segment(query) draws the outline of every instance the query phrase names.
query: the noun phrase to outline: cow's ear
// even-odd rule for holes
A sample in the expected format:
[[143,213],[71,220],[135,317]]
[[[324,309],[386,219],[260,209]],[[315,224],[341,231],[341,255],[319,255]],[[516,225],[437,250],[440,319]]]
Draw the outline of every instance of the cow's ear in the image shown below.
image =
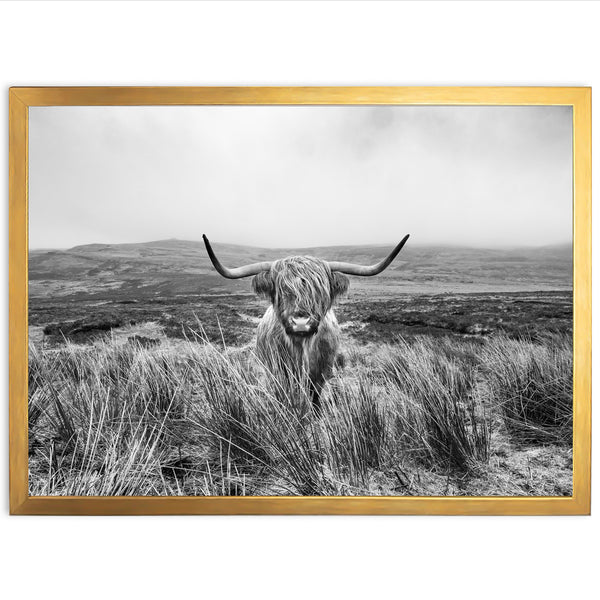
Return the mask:
[[335,298],[346,293],[349,287],[349,281],[348,277],[341,273],[337,272],[332,272],[331,282],[332,298],[336,299]]
[[255,276],[252,283],[253,289],[256,294],[267,299],[272,300],[274,295],[274,284],[272,275],[270,271],[263,271]]

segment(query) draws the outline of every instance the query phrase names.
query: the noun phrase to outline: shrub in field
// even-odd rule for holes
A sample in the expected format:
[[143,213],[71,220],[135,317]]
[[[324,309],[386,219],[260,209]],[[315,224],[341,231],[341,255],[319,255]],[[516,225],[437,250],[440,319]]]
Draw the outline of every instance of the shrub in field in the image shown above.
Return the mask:
[[202,403],[198,403],[191,407],[191,415],[203,431],[199,432],[212,444],[213,449],[221,453],[224,444],[227,448],[227,454],[239,463],[261,462],[265,460],[264,439],[261,433],[263,426],[260,413],[254,409],[257,381],[253,378],[251,373],[241,369],[232,361],[215,351],[211,360],[198,360],[193,368],[198,375],[204,397]]
[[431,466],[448,469],[454,468],[467,471],[478,468],[489,459],[490,431],[486,412],[476,392],[476,371],[470,360],[458,360],[451,345],[437,343],[423,339],[417,339],[411,344],[401,340],[390,351],[382,366],[388,377],[388,392],[394,399],[394,410],[398,442],[407,451],[424,460]]
[[28,424],[30,428],[35,428],[38,420],[42,414],[42,410],[37,392],[40,385],[44,386],[43,370],[44,372],[44,363],[39,351],[35,347],[31,347],[29,354],[28,389]]
[[503,337],[494,338],[485,347],[482,358],[485,365],[488,393],[495,403],[502,408],[508,429],[519,439],[572,443],[573,394],[572,347],[570,338],[563,336],[551,337],[545,344],[513,340]]
[[352,487],[365,489],[369,483],[371,469],[382,469],[388,454],[387,445],[389,437],[384,408],[378,400],[378,391],[368,374],[356,384],[341,381],[332,386],[329,397],[324,404],[321,426],[327,445],[327,462],[339,481],[345,481]]
[[[198,361],[196,368],[200,375],[205,403],[195,405],[192,411],[192,421],[200,429],[200,436],[212,450],[213,455],[220,455],[224,451],[238,470],[257,473],[260,479],[271,481],[291,494],[319,495],[332,492],[332,486],[325,471],[323,443],[317,431],[315,417],[310,410],[310,390],[307,383],[297,382],[293,388],[281,385],[281,381],[268,373],[256,373],[215,349],[210,361]],[[255,481],[258,486],[265,482]]]

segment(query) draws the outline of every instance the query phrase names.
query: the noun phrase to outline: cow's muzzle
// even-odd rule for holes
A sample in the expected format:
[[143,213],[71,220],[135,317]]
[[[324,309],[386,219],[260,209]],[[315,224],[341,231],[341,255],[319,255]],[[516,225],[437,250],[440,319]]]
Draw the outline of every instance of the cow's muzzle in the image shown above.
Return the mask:
[[318,321],[310,317],[302,316],[290,316],[287,321],[285,329],[289,335],[297,337],[309,337],[315,334],[318,330]]

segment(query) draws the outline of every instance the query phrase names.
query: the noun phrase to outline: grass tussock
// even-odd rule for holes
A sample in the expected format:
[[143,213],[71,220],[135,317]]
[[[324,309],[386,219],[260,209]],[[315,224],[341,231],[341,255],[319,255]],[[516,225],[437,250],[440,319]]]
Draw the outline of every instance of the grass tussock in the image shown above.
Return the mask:
[[490,442],[490,423],[486,408],[479,397],[477,387],[477,370],[474,365],[474,354],[463,352],[459,355],[453,345],[434,343],[428,338],[419,340],[411,345],[401,340],[385,360],[383,368],[389,379],[389,388],[394,389],[396,428],[407,449],[416,448],[415,454],[432,467],[441,464],[462,471],[472,471],[488,461]]
[[[31,347],[29,377],[30,491],[32,495],[426,495],[482,493],[505,495],[527,489],[525,480],[512,488],[501,475],[515,466],[498,458],[511,439],[496,440],[506,430],[523,442],[561,443],[561,463],[567,465],[569,432],[572,425],[572,389],[569,339],[559,339],[552,345],[495,338],[481,343],[425,338],[374,347],[351,346],[346,367],[327,385],[319,413],[312,410],[307,382],[267,374],[249,349],[220,349],[204,341],[188,341],[152,347],[134,343],[121,345],[108,341],[89,346],[66,345],[56,350]],[[553,484],[543,478],[542,465],[539,488],[546,492]],[[520,457],[531,473],[531,463]]]
[[482,360],[486,368],[489,396],[503,411],[506,425],[514,436],[523,441],[562,442],[571,444],[573,435],[573,371],[572,348],[569,338],[553,338],[549,344],[542,345],[531,342],[522,342],[501,337],[493,340],[485,347]]

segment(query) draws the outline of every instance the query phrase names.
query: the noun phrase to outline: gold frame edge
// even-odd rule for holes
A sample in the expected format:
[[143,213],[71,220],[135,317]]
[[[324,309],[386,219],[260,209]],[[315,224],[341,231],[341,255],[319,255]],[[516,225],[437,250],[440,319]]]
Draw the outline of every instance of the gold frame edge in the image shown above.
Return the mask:
[[[10,514],[68,515],[193,514],[383,514],[462,515],[588,515],[591,507],[591,88],[587,87],[14,87],[9,90],[9,445]],[[371,104],[458,105],[571,105],[573,109],[573,222],[574,400],[573,497],[160,497],[29,497],[28,491],[27,377],[28,367],[27,317],[28,195],[28,110],[30,106],[197,105],[286,105]]]

